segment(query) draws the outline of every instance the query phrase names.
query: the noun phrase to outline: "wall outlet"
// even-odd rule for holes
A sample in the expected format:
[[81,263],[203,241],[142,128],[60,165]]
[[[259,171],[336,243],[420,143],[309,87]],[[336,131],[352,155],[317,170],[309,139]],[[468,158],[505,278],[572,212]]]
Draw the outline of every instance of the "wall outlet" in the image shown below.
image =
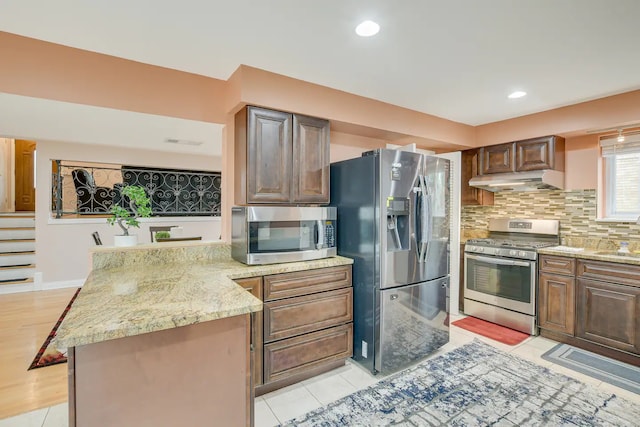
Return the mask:
[[368,350],[368,345],[366,341],[362,341],[362,347],[361,354],[362,352],[362,357],[367,358]]

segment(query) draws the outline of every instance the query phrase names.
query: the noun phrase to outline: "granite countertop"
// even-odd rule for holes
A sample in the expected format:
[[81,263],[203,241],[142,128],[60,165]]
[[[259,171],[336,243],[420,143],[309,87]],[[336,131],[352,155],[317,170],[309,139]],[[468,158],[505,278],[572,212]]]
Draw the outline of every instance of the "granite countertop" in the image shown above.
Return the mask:
[[538,249],[537,253],[545,255],[552,255],[576,258],[602,261],[629,264],[636,265],[640,265],[640,253],[635,253],[628,255],[617,255],[615,251],[607,250],[609,251],[584,248],[580,248],[567,246],[554,246]]
[[231,280],[243,278],[352,264],[353,260],[342,257],[336,257],[310,261],[254,266],[247,266],[226,256],[214,261],[178,262],[159,265],[154,263],[95,269],[91,272],[79,294],[57,332],[54,345],[60,349],[169,329],[258,311],[262,310],[262,302]]

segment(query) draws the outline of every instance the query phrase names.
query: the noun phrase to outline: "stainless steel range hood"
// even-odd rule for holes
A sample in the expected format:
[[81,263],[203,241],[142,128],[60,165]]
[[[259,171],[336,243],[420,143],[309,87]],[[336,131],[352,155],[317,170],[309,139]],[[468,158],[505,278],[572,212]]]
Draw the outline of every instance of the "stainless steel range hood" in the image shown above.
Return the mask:
[[533,171],[476,176],[469,181],[469,185],[475,187],[494,192],[505,190],[513,190],[526,191],[538,189],[564,189],[564,173],[556,170],[540,170],[538,171]]

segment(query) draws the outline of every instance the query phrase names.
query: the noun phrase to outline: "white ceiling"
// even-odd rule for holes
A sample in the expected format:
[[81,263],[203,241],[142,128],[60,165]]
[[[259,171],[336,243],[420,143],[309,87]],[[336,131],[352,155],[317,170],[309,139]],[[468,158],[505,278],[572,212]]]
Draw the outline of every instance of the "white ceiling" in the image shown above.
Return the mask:
[[[3,137],[32,139],[38,141],[60,141],[132,148],[193,154],[203,156],[221,156],[222,138],[222,125],[210,123],[99,107],[0,93],[0,129]],[[202,143],[199,145],[185,145],[164,142],[168,138],[173,138]]]
[[[241,63],[468,124],[476,125],[545,110],[640,88],[640,24],[640,0],[306,0],[181,0],[56,0],[2,0],[0,4],[0,30],[138,61],[196,73],[226,80]],[[353,29],[362,19],[374,19],[382,26],[378,36],[366,39],[355,36]],[[527,91],[529,96],[510,101],[506,96],[515,89]]]

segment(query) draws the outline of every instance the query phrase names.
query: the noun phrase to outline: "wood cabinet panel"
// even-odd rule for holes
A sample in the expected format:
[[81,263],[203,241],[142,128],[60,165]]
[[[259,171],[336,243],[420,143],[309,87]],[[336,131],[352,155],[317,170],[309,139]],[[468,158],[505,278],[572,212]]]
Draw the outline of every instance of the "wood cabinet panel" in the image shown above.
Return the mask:
[[555,274],[543,273],[539,273],[539,327],[552,330],[570,335],[574,335],[575,301],[575,280],[573,276],[564,276]]
[[515,160],[514,143],[508,143],[506,144],[502,144],[480,148],[481,158],[481,168],[482,174],[487,174],[513,172],[515,171]]
[[291,298],[265,303],[264,308],[264,343],[270,342],[279,339],[283,339],[353,321],[353,288],[346,288],[338,290]]
[[[251,313],[251,325],[250,344],[252,352],[253,367],[252,371],[253,377],[253,385],[257,386],[262,384],[263,360],[263,311]],[[235,282],[251,293],[257,298],[263,300],[263,294],[262,277],[254,277],[234,280]]]
[[516,142],[516,171],[525,171],[551,169],[564,171],[564,138],[553,136],[547,136],[545,137],[535,138]]
[[291,169],[292,161],[292,118],[290,114],[269,110],[250,107],[248,111],[247,164],[247,203],[285,203],[289,201],[290,197]]
[[539,261],[539,270],[544,272],[551,273],[555,273],[569,275],[573,276],[575,273],[576,260],[573,258],[556,256],[546,255],[541,255]]
[[320,292],[342,288],[351,286],[352,281],[351,272],[351,265],[343,266],[272,275],[264,277],[264,300],[268,301]]
[[330,136],[330,128],[329,121],[312,117],[293,114],[293,136],[292,201],[302,203],[329,203],[329,198]]
[[325,364],[350,357],[353,351],[353,331],[352,324],[347,324],[267,344],[264,347],[264,382],[278,381],[290,376],[296,375]]
[[576,336],[594,342],[633,353],[640,353],[640,288],[610,283],[606,283],[588,279],[577,278],[577,302]]
[[461,203],[463,206],[484,205],[494,205],[494,194],[489,191],[470,186],[469,184],[469,180],[479,175],[479,154],[477,149],[467,150],[461,152]]
[[246,106],[235,115],[234,150],[235,159],[234,176],[235,203],[239,205],[260,204],[329,203],[330,147],[330,124],[328,120],[256,107]]
[[578,260],[577,267],[577,276],[581,278],[599,280],[640,287],[640,266],[599,261],[583,260]]

